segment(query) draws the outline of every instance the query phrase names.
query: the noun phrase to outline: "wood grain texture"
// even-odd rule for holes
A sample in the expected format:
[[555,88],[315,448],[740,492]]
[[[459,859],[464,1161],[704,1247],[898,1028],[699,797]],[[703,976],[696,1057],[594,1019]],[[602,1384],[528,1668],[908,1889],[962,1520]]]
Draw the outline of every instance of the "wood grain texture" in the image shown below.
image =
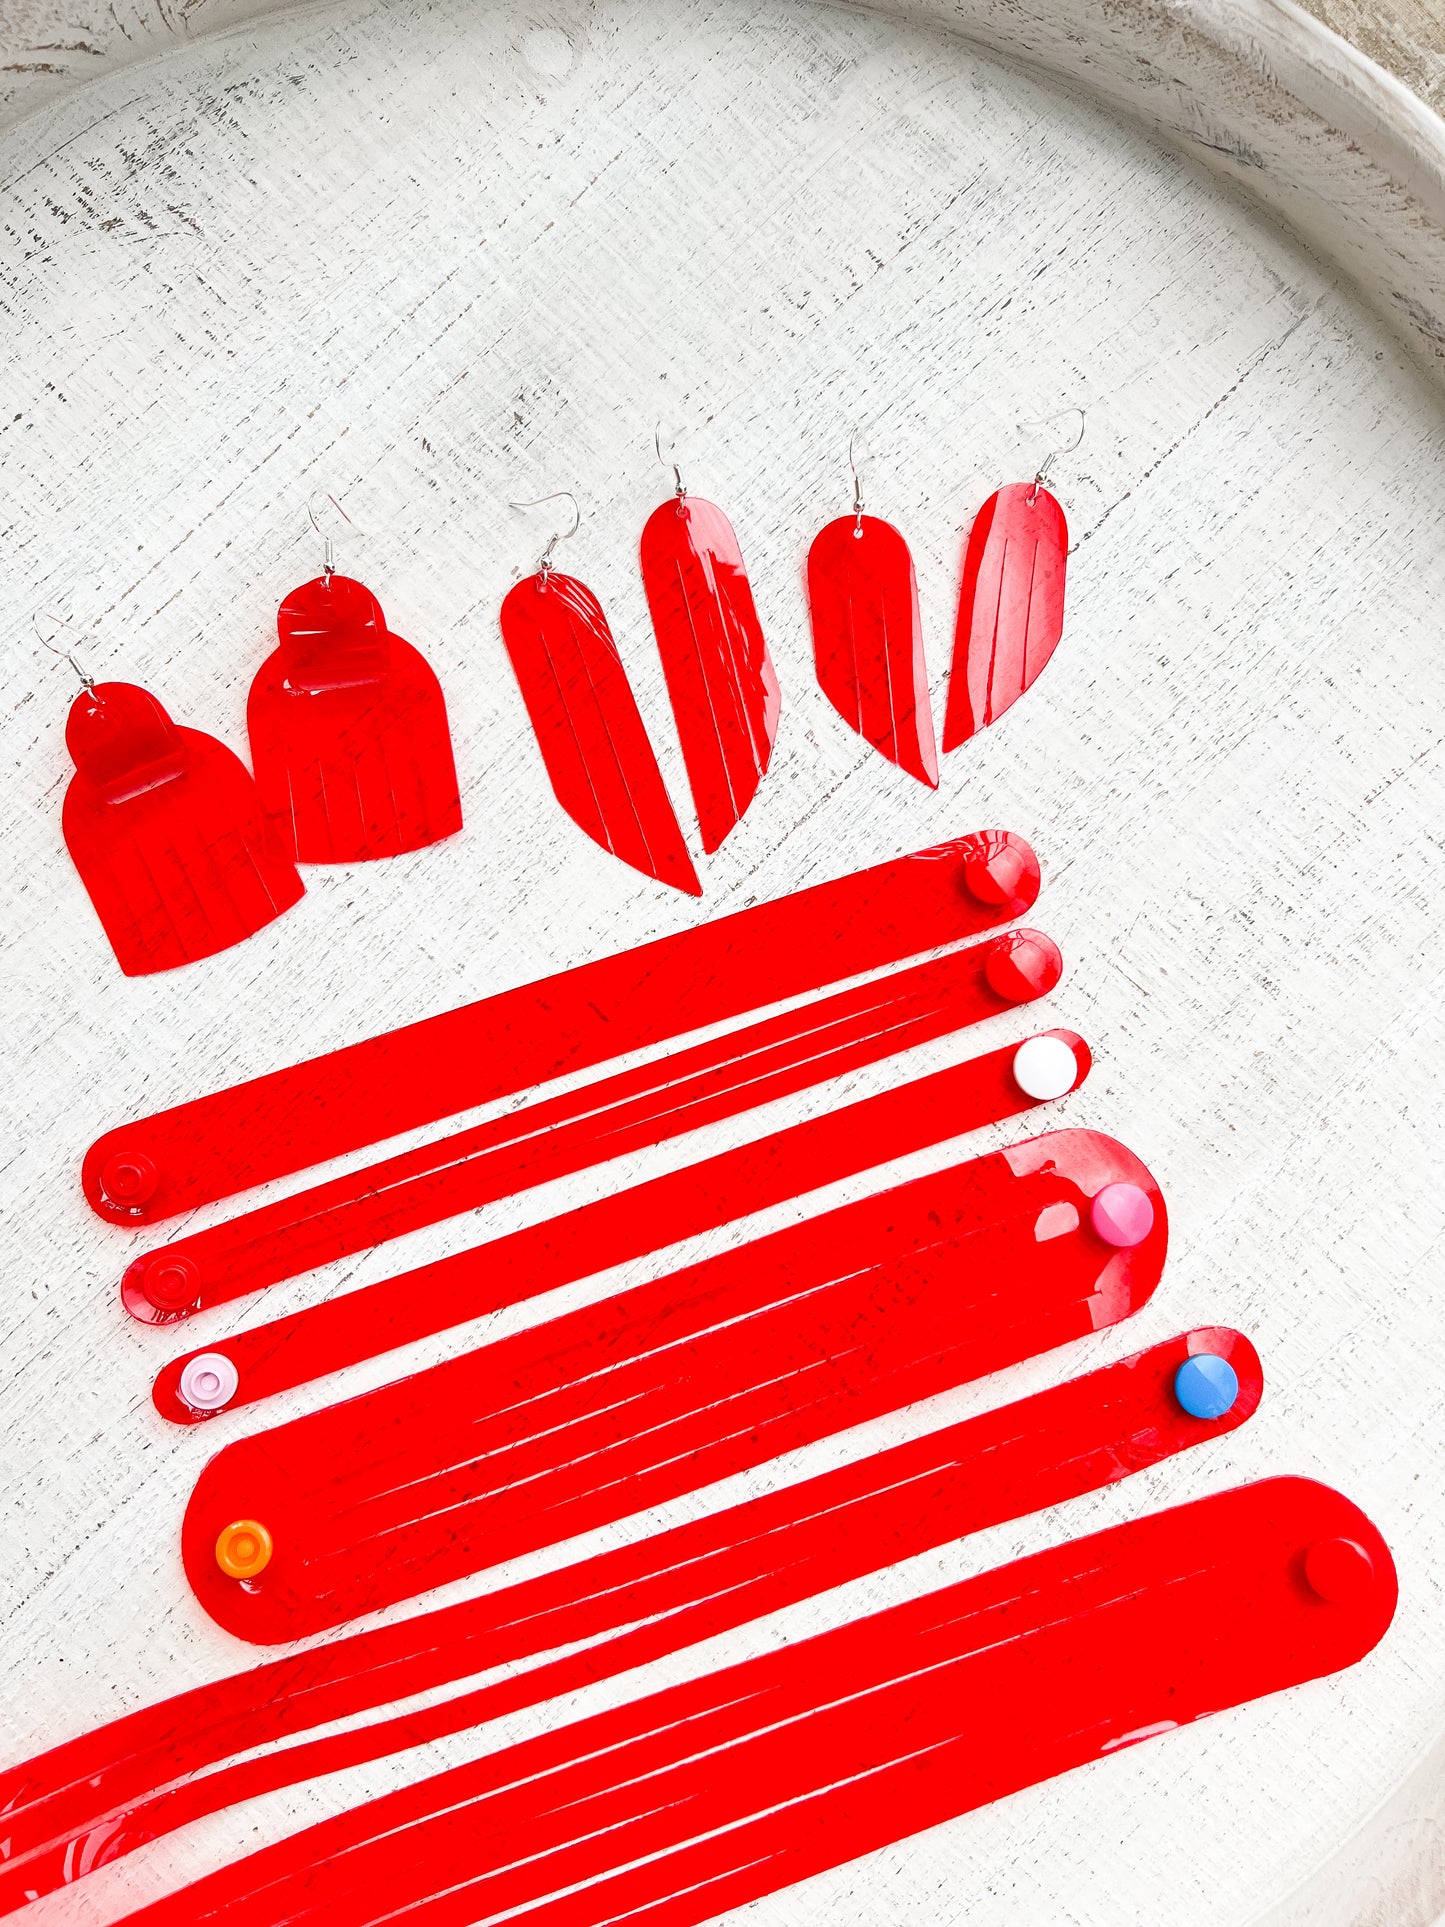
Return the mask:
[[[147,1400],[165,1342],[122,1318],[115,1286],[135,1243],[89,1215],[75,1179],[83,1145],[117,1119],[986,821],[1024,832],[1047,860],[1038,916],[1070,964],[1050,1017],[1089,1036],[1099,1067],[1066,1116],[1123,1138],[1161,1176],[1176,1236],[1165,1284],[1134,1327],[790,1462],[787,1476],[1088,1368],[1197,1322],[1233,1322],[1260,1344],[1267,1386],[1259,1416],[1217,1450],[911,1565],[578,1700],[589,1707],[1177,1498],[1279,1470],[1325,1477],[1366,1506],[1398,1553],[1403,1604],[1388,1641],[1358,1671],[1115,1758],[751,1910],[754,1923],[1238,1927],[1267,1915],[1400,1792],[1445,1714],[1440,1292],[1443,1021],[1434,976],[1445,934],[1442,412],[1436,390],[1328,269],[1197,169],[1096,110],[919,26],[831,9],[730,0],[552,0],[516,11],[455,0],[350,0],[114,72],[0,136],[0,287],[10,356],[0,451],[7,589],[0,620],[5,737],[0,916],[8,1042],[0,1259],[6,1555],[0,1578],[0,1728],[8,1757],[242,1662],[184,1589],[175,1539],[185,1496],[221,1432],[175,1433]],[[121,981],[59,842],[68,673],[34,643],[31,610],[68,605],[90,670],[150,682],[177,717],[244,748],[244,698],[284,593],[316,570],[304,503],[318,485],[341,492],[357,531],[337,553],[439,669],[453,720],[467,829],[450,843],[370,868],[310,873],[305,901],[248,944],[171,979]],[[505,504],[571,488],[585,515],[567,558],[600,594],[676,794],[682,772],[634,558],[638,529],[669,483],[651,449],[658,417],[677,430],[685,473],[736,520],[784,691],[774,768],[690,907],[630,878],[557,816],[496,632],[502,593],[536,558],[536,523]],[[1040,683],[924,792],[849,734],[815,686],[800,569],[812,533],[849,503],[848,429],[859,422],[868,502],[910,539],[938,714],[964,528],[984,495],[1038,463],[1049,414],[1084,407],[1087,439],[1055,476],[1077,542],[1066,636]],[[198,1826],[34,1909],[36,1923],[97,1923],[309,1818],[564,1716],[558,1706]],[[284,1416],[602,1293],[605,1278],[286,1400]],[[1368,1883],[1417,1873],[1358,1853],[1330,1872],[1325,1927],[1428,1920],[1409,1895],[1371,1917]],[[478,1237],[657,1167],[641,1157],[468,1220]],[[277,1312],[395,1269],[396,1248],[279,1289]],[[846,1085],[876,1089],[949,1058],[933,1047]],[[458,1226],[409,1239],[404,1263],[452,1248]],[[720,1126],[677,1148],[676,1162],[752,1133]],[[212,1318],[199,1340],[251,1322],[245,1305]]]

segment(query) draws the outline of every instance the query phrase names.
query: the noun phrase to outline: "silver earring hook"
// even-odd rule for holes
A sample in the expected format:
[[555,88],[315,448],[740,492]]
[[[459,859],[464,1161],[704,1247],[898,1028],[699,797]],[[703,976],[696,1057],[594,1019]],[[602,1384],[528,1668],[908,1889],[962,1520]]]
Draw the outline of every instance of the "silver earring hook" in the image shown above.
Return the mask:
[[[661,446],[661,423],[655,427],[654,441],[658,459],[661,465],[672,468],[675,484],[675,496],[678,501],[686,499],[687,491],[682,480],[680,469],[671,453],[664,455]],[[672,451],[672,438],[670,436],[669,447]]]
[[33,621],[38,639],[45,648],[67,662],[77,675],[84,689],[93,694],[95,683],[69,650],[59,647],[41,631],[41,620],[55,624],[58,629],[68,629],[72,627],[66,618],[47,612],[36,612]]
[[543,505],[549,501],[565,500],[572,504],[573,518],[570,529],[556,532],[550,538],[538,562],[537,572],[544,580],[553,567],[552,556],[559,542],[573,537],[580,525],[580,509],[576,497],[568,491],[558,491],[530,501],[508,503],[511,508],[519,511]]
[[334,547],[332,536],[322,525],[318,512],[318,504],[322,505],[320,513],[324,514],[326,504],[350,527],[354,525],[337,498],[327,491],[315,491],[308,500],[307,508],[308,518],[315,533],[322,537],[324,544],[323,578],[328,585],[335,572]]
[[853,509],[855,517],[854,537],[861,539],[863,533],[862,524],[864,509],[860,474],[855,458],[855,444],[857,432],[856,428],[850,432],[848,459],[854,482],[854,498]]
[[1045,426],[1074,414],[1078,419],[1078,429],[1072,440],[1052,450],[1041,462],[1036,472],[1027,502],[1030,507],[1035,504],[1056,460],[1075,451],[1080,445],[1084,436],[1086,421],[1085,411],[1081,407],[1073,406],[1041,421],[1019,424],[1023,427]]

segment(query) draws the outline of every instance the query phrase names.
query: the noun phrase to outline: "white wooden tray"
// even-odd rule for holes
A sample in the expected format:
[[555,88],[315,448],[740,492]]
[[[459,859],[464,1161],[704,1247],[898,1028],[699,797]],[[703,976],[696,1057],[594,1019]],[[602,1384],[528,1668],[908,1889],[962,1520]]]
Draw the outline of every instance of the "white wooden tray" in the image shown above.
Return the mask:
[[[6,567],[0,671],[8,720],[0,878],[8,1053],[3,1210],[5,1539],[0,1699],[7,1758],[245,1662],[184,1586],[176,1526],[196,1470],[241,1421],[179,1434],[154,1417],[147,1386],[169,1347],[120,1313],[115,1287],[130,1247],[82,1206],[77,1158],[104,1124],[821,876],[992,822],[1026,833],[1046,860],[1039,916],[1071,965],[1052,1010],[1091,1038],[1099,1068],[1066,1115],[1123,1137],[1161,1177],[1175,1230],[1166,1283],[1134,1324],[1007,1378],[1016,1395],[1205,1320],[1240,1324],[1264,1355],[1266,1402],[1242,1432],[1107,1493],[977,1539],[578,1699],[587,1708],[1117,1519],[1274,1470],[1323,1476],[1366,1506],[1396,1550],[1402,1604],[1384,1645],[1352,1673],[1188,1729],[776,1896],[751,1920],[1047,1927],[1425,1927],[1443,1905],[1445,1579],[1439,959],[1445,939],[1442,377],[1445,373],[1445,128],[1283,1],[926,1],[869,12],[751,0],[382,1],[239,21],[246,8],[211,0],[200,11],[57,28],[96,49],[16,78],[0,150],[6,373],[0,452]],[[164,979],[121,980],[59,842],[67,675],[34,642],[32,610],[69,608],[93,672],[148,682],[180,717],[244,747],[244,697],[283,592],[317,565],[304,504],[318,486],[342,493],[359,533],[340,556],[439,668],[452,708],[468,830],[452,844],[391,865],[309,876],[305,902],[241,949]],[[573,489],[584,519],[566,558],[608,606],[676,795],[684,792],[634,562],[637,530],[666,485],[651,443],[665,420],[687,475],[737,523],[785,691],[776,766],[691,910],[596,852],[555,810],[496,636],[496,607],[546,532],[507,501]],[[868,497],[914,544],[936,697],[943,686],[962,529],[992,486],[1030,474],[1066,406],[1087,411],[1086,441],[1056,472],[1077,540],[1067,637],[1036,689],[925,795],[847,735],[814,686],[799,566],[809,538],[847,503],[847,436],[860,423]],[[560,1706],[213,1819],[34,1907],[36,1923],[101,1922],[307,1820],[561,1717]],[[270,1294],[280,1310],[449,1247],[453,1225]],[[997,1400],[997,1381],[788,1463],[798,1471]],[[277,1404],[297,1412],[476,1342],[473,1327]],[[486,1228],[524,1221],[621,1181],[614,1168],[485,1213]],[[609,1276],[485,1326],[498,1332],[612,1288]],[[849,1082],[861,1091],[948,1057],[938,1049]],[[749,1119],[678,1147],[673,1162],[755,1132]],[[135,63],[212,19],[230,32]],[[255,1321],[246,1304],[207,1322],[213,1336]]]

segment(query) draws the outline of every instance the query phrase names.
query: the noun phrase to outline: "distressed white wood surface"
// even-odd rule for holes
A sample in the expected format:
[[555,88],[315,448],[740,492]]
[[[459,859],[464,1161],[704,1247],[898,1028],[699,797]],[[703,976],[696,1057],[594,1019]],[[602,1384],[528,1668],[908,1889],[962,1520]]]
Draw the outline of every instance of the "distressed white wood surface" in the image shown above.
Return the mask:
[[[1071,966],[1050,1011],[1091,1038],[1099,1068],[1057,1118],[1110,1130],[1150,1162],[1170,1198],[1174,1248],[1164,1286],[1132,1326],[787,1462],[789,1476],[1101,1363],[1197,1321],[1239,1323],[1261,1346],[1267,1398],[1243,1432],[1116,1489],[926,1558],[584,1696],[210,1820],[34,1908],[36,1922],[100,1922],[304,1821],[563,1717],[1154,1506],[1279,1470],[1323,1476],[1363,1503],[1396,1548],[1403,1600],[1387,1642],[1357,1670],[1112,1759],[748,1909],[761,1922],[1217,1927],[1267,1915],[1392,1799],[1445,1721],[1440,1395],[1442,803],[1442,433],[1435,393],[1338,281],[1194,171],[1096,112],[919,27],[800,5],[691,0],[520,8],[394,0],[281,19],[99,83],[0,140],[8,374],[0,434],[6,574],[0,653],[8,727],[0,881],[9,1051],[3,1200],[4,1752],[12,1758],[251,1657],[205,1620],[181,1577],[175,1530],[197,1468],[222,1440],[611,1289],[610,1276],[195,1433],[164,1427],[147,1396],[167,1341],[124,1320],[114,1288],[133,1245],[85,1210],[74,1178],[81,1149],[104,1124],[812,879],[989,822],[1027,833],[1046,861],[1038,916]],[[244,696],[284,591],[316,567],[303,503],[317,485],[341,491],[362,533],[340,555],[440,669],[451,706],[469,828],[455,842],[398,863],[309,876],[303,904],[235,952],[160,980],[121,980],[59,842],[68,675],[35,645],[30,611],[67,605],[88,635],[87,666],[152,685],[180,718],[244,748]],[[676,793],[686,794],[634,563],[637,529],[666,486],[650,444],[659,417],[675,428],[688,481],[734,515],[785,690],[775,769],[691,909],[596,852],[555,810],[495,633],[497,603],[549,530],[505,503],[570,487],[585,515],[565,558],[607,605]],[[856,746],[813,686],[800,568],[808,538],[847,502],[847,432],[862,422],[867,500],[914,544],[936,694],[941,699],[962,528],[992,486],[1027,473],[1049,442],[1040,417],[1082,405],[1089,434],[1057,477],[1078,543],[1067,637],[1041,684],[986,739],[949,759],[935,799]],[[744,1136],[757,1119],[516,1201],[269,1293],[266,1316]],[[1309,1920],[1426,1920],[1356,1855]],[[1035,1027],[1006,1021],[847,1082],[834,1100]],[[254,1302],[208,1316],[196,1340],[255,1322]],[[778,1474],[710,1491],[712,1506]]]

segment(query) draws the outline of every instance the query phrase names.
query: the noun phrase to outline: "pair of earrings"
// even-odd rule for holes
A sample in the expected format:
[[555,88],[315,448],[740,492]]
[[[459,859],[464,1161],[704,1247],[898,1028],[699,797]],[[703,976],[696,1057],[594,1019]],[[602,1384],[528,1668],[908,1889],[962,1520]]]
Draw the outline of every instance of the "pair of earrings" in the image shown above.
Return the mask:
[[[572,502],[573,526],[550,539],[535,572],[515,585],[501,605],[501,631],[555,795],[563,808],[594,841],[643,873],[692,895],[701,895],[700,883],[604,612],[588,586],[556,570],[551,560],[558,542],[575,534],[581,517],[574,497],[564,493],[539,499]],[[721,509],[688,493],[674,464],[675,493],[650,515],[641,534],[640,556],[642,576],[705,853],[715,851],[744,814],[769,764],[780,712],[780,693],[735,533]]]
[[[597,843],[648,876],[696,896],[702,889],[606,617],[586,584],[555,570],[553,553],[580,525],[576,499],[563,491],[514,508],[571,501],[573,524],[550,539],[535,572],[514,586],[501,607],[501,630],[555,795],[566,812]],[[721,509],[689,495],[673,463],[675,493],[649,516],[639,545],[642,574],[705,852],[717,849],[746,810],[768,766],[778,723],[780,694],[735,534]],[[897,766],[934,788],[939,776],[913,564],[906,542],[894,526],[865,513],[856,463],[853,510],[822,529],[809,551],[807,577],[818,681],[843,720]],[[965,555],[942,749],[947,752],[996,720],[1042,672],[1062,633],[1068,537],[1063,509],[1043,484],[1054,459],[1078,446],[1084,428],[1081,410],[1079,436],[1047,458],[1030,483],[1007,485],[988,499],[974,521]]]
[[278,645],[255,676],[247,708],[254,775],[215,737],[176,725],[154,695],[132,683],[94,683],[69,651],[41,638],[76,669],[83,685],[66,722],[66,744],[76,768],[62,807],[64,839],[125,975],[164,971],[228,948],[271,922],[305,893],[296,864],[373,860],[421,847],[461,828],[461,813],[444,700],[434,674],[419,652],[388,630],[378,601],[363,584],[336,574],[328,538],[323,574],[288,594],[278,613]]
[[[852,512],[826,524],[810,548],[806,573],[819,686],[845,722],[891,762],[932,788],[939,777],[914,567],[905,538],[893,525],[864,513],[860,477],[849,446],[855,487]],[[1008,484],[987,499],[974,521],[965,551],[942,747],[945,754],[994,722],[1025,692],[1046,665],[1062,635],[1068,538],[1064,509],[1043,484],[1055,459],[1077,447],[1084,431],[1081,411],[1075,440],[1046,458],[1030,483]]]

